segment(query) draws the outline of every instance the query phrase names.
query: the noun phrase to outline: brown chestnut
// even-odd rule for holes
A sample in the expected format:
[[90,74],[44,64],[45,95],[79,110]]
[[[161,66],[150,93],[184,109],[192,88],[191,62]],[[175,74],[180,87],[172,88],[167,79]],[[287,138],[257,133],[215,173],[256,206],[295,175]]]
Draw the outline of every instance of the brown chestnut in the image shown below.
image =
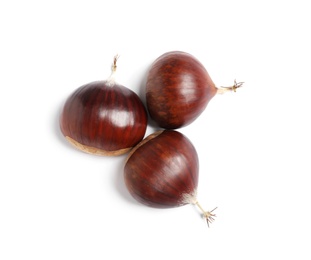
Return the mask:
[[131,90],[115,82],[114,77],[116,66],[117,57],[115,57],[113,65],[112,75],[106,80],[92,82],[82,86],[72,93],[65,102],[60,119],[60,127],[63,134],[69,142],[82,151],[93,154],[113,156],[126,153],[143,139],[147,125],[147,112],[141,100],[137,94]]
[[203,65],[195,57],[188,53],[179,51],[172,51],[163,54],[155,60],[150,69],[147,76],[146,87],[146,102],[148,111],[152,119],[161,127],[168,129],[176,129],[187,125],[193,122],[205,109],[210,100],[218,93],[235,90],[243,84],[235,82],[234,86],[226,88],[221,87],[217,88]]
[[130,152],[124,167],[124,178],[126,186],[129,192],[137,201],[148,206],[159,208],[169,208],[182,206],[188,204],[195,204],[203,211],[203,214],[209,223],[213,218],[214,214],[210,212],[205,212],[199,204],[196,197],[199,173],[199,162],[197,153],[195,148],[189,139],[178,131],[168,130],[159,131],[150,135],[141,142]]

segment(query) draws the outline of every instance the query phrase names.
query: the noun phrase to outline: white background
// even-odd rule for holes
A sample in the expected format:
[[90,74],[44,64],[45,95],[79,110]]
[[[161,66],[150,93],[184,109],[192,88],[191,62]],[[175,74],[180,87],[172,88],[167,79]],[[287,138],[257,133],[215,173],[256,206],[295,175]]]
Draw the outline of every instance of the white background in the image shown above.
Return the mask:
[[[165,0],[149,1],[127,0],[93,1],[1,1],[0,8],[0,138],[0,259],[152,259],[311,259],[311,211],[310,207],[311,189],[310,69],[311,65],[310,8],[309,1],[298,0],[292,1],[201,1]],[[190,205],[173,209],[160,210],[143,206],[130,197],[124,185],[122,168],[126,156],[110,158],[89,155],[76,150],[65,141],[59,130],[58,120],[61,107],[70,93],[83,84],[108,77],[113,56],[119,54],[117,81],[138,93],[144,101],[143,92],[145,76],[150,65],[160,55],[173,49],[191,53],[203,63],[217,86],[228,86],[236,79],[246,83],[238,92],[215,96],[204,112],[193,124],[179,130],[195,144],[200,160],[200,177],[198,200],[208,210],[218,206],[216,220],[209,229],[197,209]],[[149,126],[146,135],[157,129]]]

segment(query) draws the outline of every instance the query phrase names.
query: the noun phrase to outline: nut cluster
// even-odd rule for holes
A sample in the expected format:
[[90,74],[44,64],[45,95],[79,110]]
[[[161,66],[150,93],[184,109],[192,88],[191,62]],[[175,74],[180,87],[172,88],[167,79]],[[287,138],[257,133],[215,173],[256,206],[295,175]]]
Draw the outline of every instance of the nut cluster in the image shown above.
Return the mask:
[[[177,130],[190,124],[203,113],[209,102],[216,94],[222,94],[229,91],[236,91],[243,83],[234,82],[234,86],[217,88],[203,65],[193,56],[185,52],[178,51],[166,52],[156,59],[148,72],[146,84],[146,108],[138,95],[128,88],[115,82],[115,74],[119,55],[114,57],[111,76],[106,80],[92,82],[82,86],[74,91],[65,102],[60,118],[60,127],[63,134],[72,145],[81,151],[98,155],[113,156],[128,153],[124,168],[124,181],[129,192],[137,201],[151,207],[162,208],[178,207],[188,204],[193,204],[199,208],[208,225],[214,220],[215,215],[213,212],[216,208],[210,211],[205,211],[197,201],[197,192],[199,172],[199,162],[198,155],[194,146],[188,138]],[[162,130],[145,137],[146,128],[148,123],[148,115]]]

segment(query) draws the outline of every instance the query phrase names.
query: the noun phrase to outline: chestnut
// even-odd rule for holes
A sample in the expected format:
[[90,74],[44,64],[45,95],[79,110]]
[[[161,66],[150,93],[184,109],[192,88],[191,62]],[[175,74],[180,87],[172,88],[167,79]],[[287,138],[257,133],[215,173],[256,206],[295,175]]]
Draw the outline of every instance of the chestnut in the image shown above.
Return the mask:
[[122,85],[116,83],[114,77],[116,67],[117,55],[113,63],[111,76],[106,80],[96,81],[83,85],[72,93],[65,102],[60,118],[60,127],[63,134],[70,143],[80,150],[92,154],[113,156],[123,154],[127,152],[144,138],[147,125],[147,111],[138,95],[136,93]]
[[216,87],[209,74],[200,61],[190,54],[182,51],[172,51],[163,54],[154,61],[148,73],[146,83],[146,105],[151,118],[161,127],[168,129],[176,129],[187,125],[193,122],[205,109],[210,100],[218,93],[223,93],[229,91],[234,91],[243,84],[235,82],[232,87]]
[[164,130],[153,133],[138,144],[129,154],[124,167],[124,178],[126,186],[130,194],[139,202],[148,206],[159,208],[169,208],[182,206],[188,204],[192,204],[196,205],[203,211],[203,215],[206,219],[208,223],[212,220],[215,215],[210,212],[205,212],[199,204],[197,200],[197,190],[199,174],[199,162],[197,153],[195,148],[191,142],[186,136],[179,132],[174,130]]

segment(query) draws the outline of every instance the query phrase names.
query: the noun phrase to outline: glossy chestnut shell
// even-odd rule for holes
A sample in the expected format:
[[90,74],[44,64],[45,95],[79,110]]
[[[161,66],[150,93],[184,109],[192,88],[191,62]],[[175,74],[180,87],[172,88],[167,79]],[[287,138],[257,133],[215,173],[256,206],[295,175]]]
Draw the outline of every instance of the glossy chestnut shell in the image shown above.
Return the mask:
[[124,177],[126,186],[132,196],[138,201],[146,205],[158,208],[165,208],[176,207],[188,204],[184,199],[185,195],[190,195],[195,193],[198,183],[198,177],[199,163],[197,153],[193,145],[188,138],[179,132],[170,130],[164,130],[150,135],[134,148],[130,153],[124,168]]
[[111,84],[106,81],[96,81],[82,86],[72,93],[66,101],[63,108],[60,119],[60,125],[63,135],[75,146],[79,149],[92,154],[107,155],[119,155],[127,152],[142,140],[145,134],[147,123],[147,112],[142,102],[136,93],[129,89],[121,85],[115,83]]
[[146,102],[148,111],[152,119],[160,126],[167,129],[176,129],[187,125],[194,121],[205,109],[209,101],[215,96],[217,89],[204,66],[192,55],[181,51],[172,51],[164,54],[157,58],[152,65],[147,75],[146,88]]

